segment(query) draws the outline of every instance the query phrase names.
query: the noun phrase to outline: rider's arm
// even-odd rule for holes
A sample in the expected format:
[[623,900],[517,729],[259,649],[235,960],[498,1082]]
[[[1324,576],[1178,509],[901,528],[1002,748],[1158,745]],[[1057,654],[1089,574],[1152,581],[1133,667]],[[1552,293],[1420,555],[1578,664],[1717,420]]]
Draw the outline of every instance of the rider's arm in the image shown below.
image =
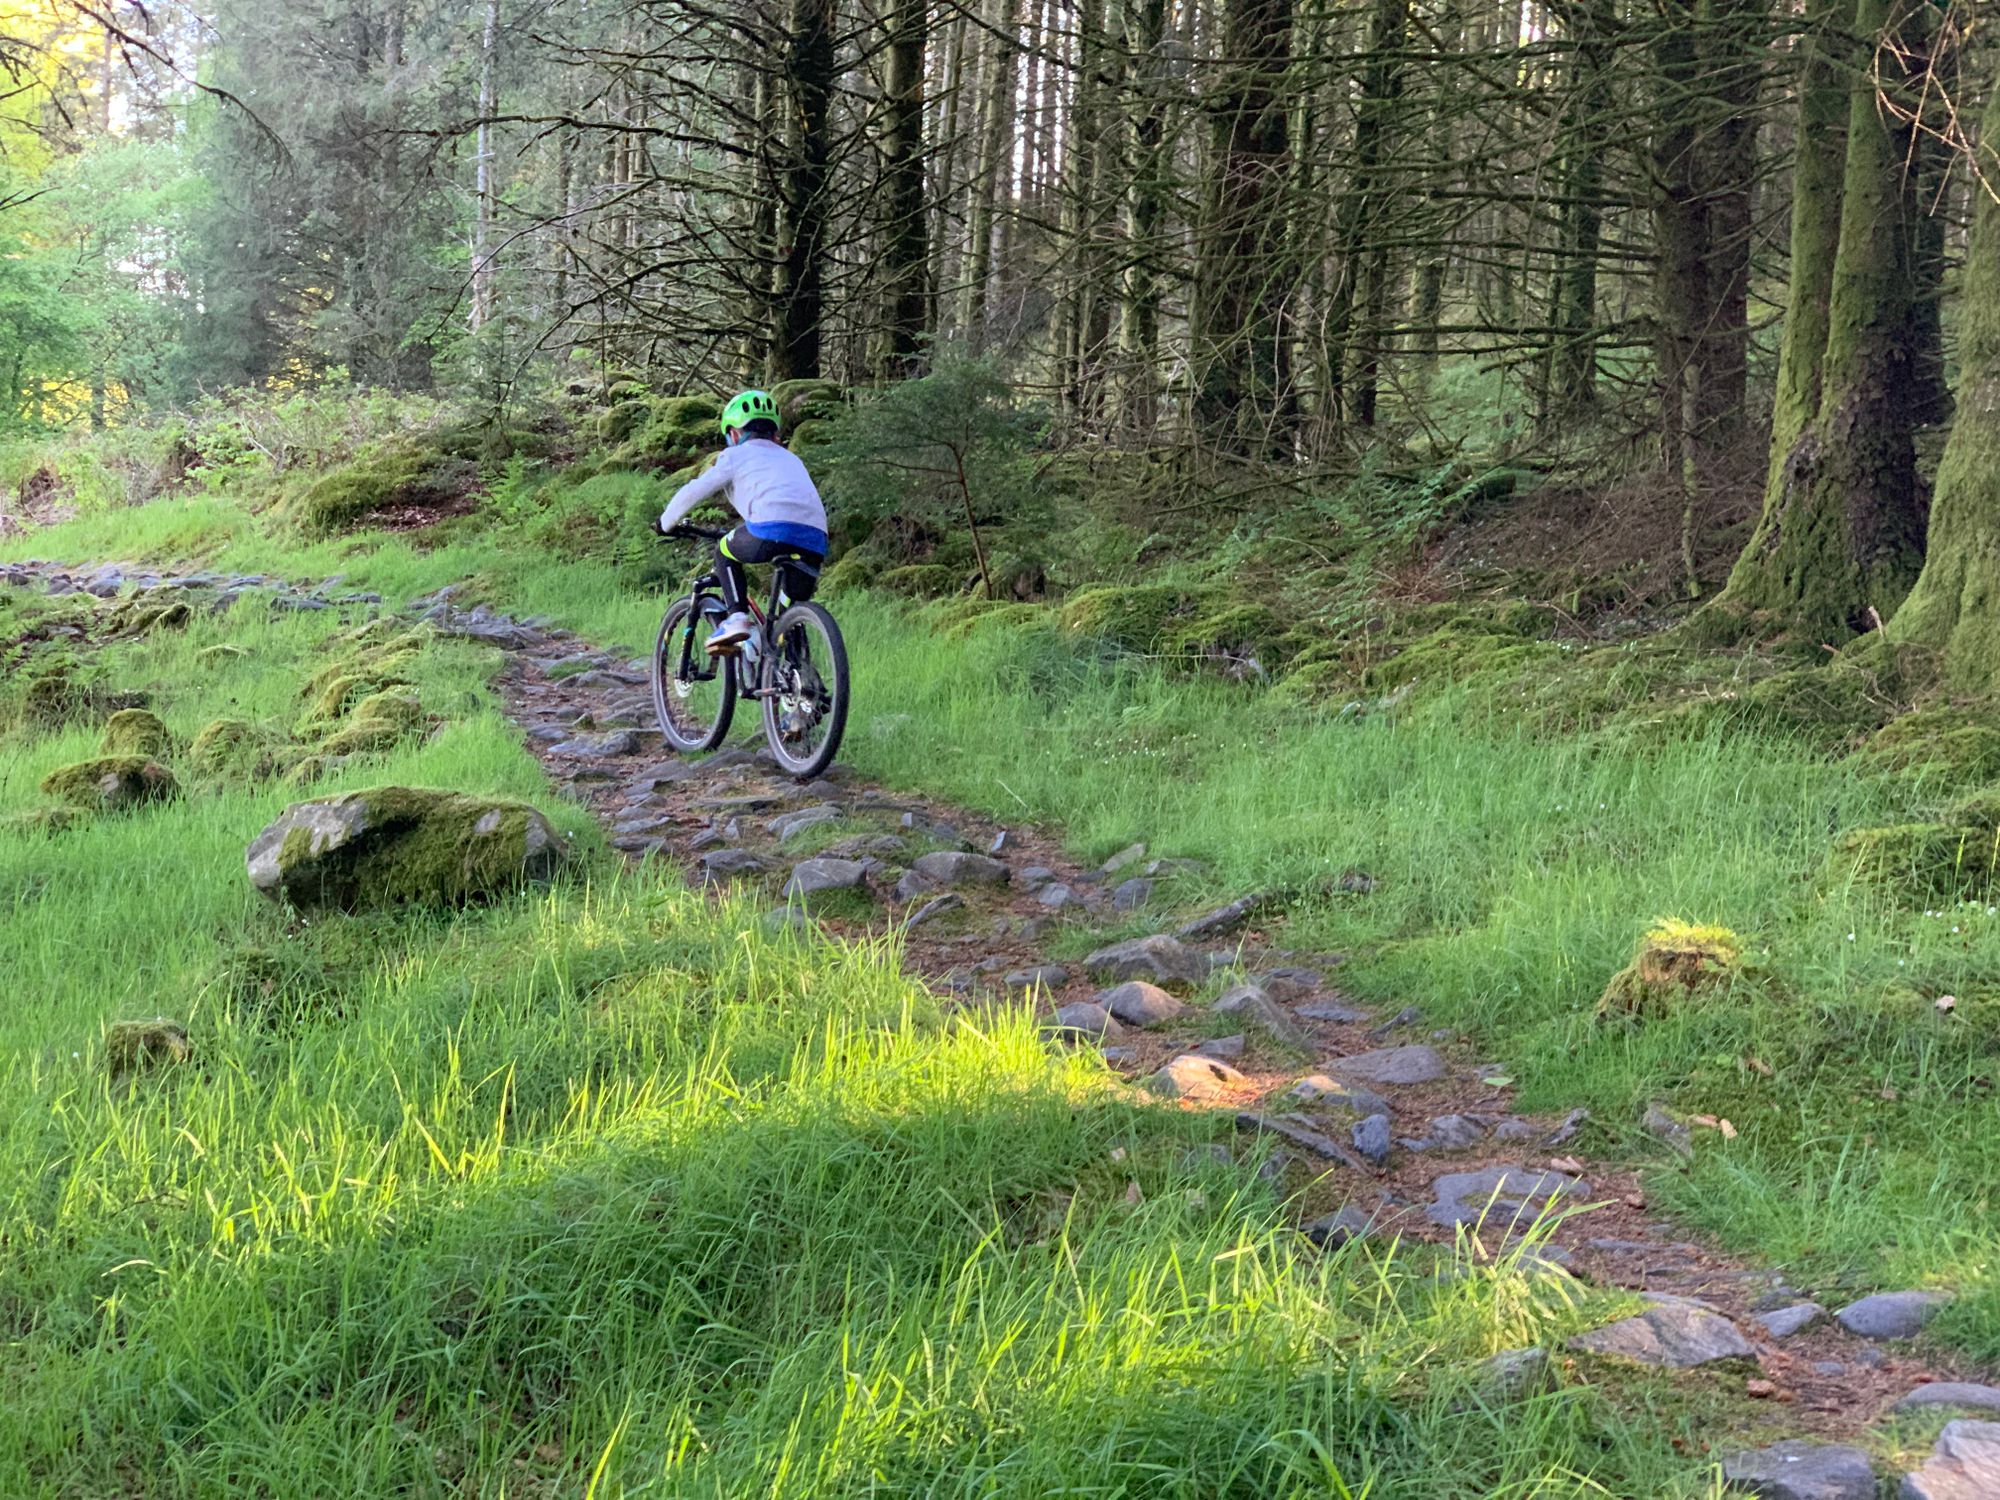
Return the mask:
[[724,450],[713,465],[678,489],[663,512],[659,522],[662,532],[671,530],[700,504],[728,488],[731,480],[728,464],[724,461],[728,450]]

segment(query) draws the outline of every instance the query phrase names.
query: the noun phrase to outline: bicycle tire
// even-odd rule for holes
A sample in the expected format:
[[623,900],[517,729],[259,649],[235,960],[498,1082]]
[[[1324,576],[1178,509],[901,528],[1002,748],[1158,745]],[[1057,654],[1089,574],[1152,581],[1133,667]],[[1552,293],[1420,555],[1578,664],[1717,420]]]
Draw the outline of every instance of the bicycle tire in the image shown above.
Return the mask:
[[[682,753],[699,753],[714,750],[725,741],[732,722],[736,697],[734,662],[731,658],[714,659],[715,676],[710,679],[688,679],[678,675],[683,662],[704,661],[701,643],[693,638],[699,626],[688,621],[695,600],[685,596],[672,604],[663,617],[652,655],[652,692],[657,721],[667,742]],[[689,707],[703,682],[714,682],[713,707],[707,710]],[[677,719],[675,708],[683,709]]]
[[[809,780],[824,774],[837,757],[851,705],[849,665],[843,637],[830,612],[816,602],[791,605],[779,618],[769,634],[778,652],[769,665],[771,692],[760,700],[766,740],[781,769],[799,780]],[[794,630],[803,631],[805,639],[817,633],[826,659],[809,662],[820,684],[826,688],[826,701],[818,706],[811,728],[818,733],[807,739],[787,740],[782,722],[790,701],[801,695],[779,692],[780,674],[789,669],[785,645]]]

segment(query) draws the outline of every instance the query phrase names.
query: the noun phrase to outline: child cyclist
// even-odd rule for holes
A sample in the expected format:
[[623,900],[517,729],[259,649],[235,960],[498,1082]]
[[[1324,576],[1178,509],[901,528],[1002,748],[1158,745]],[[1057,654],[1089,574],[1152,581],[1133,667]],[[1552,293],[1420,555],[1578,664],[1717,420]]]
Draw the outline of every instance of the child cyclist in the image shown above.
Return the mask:
[[727,445],[708,470],[679,488],[657,522],[660,533],[669,534],[696,506],[722,493],[744,522],[717,542],[718,573],[728,614],[705,643],[709,654],[735,653],[754,632],[743,565],[788,560],[816,577],[828,547],[825,510],[805,464],[777,442],[781,419],[771,395],[756,389],[740,392],[726,407],[719,422]]

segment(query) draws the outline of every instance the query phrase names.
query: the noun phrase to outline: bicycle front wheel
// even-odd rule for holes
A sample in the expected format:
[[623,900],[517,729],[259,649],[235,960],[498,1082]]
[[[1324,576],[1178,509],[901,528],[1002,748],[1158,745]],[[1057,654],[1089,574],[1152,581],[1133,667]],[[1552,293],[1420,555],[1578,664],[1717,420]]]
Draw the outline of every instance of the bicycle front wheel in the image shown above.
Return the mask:
[[732,658],[707,656],[700,635],[703,628],[713,623],[704,616],[719,612],[719,603],[703,601],[712,607],[697,613],[692,598],[681,598],[670,607],[661,623],[652,658],[652,691],[657,718],[665,739],[679,751],[693,753],[714,750],[726,739],[734,711],[736,688]]
[[821,776],[837,756],[848,715],[850,698],[849,668],[843,638],[831,614],[819,603],[794,604],[779,617],[771,633],[778,646],[770,666],[769,691],[761,700],[766,739],[781,768],[800,780]]

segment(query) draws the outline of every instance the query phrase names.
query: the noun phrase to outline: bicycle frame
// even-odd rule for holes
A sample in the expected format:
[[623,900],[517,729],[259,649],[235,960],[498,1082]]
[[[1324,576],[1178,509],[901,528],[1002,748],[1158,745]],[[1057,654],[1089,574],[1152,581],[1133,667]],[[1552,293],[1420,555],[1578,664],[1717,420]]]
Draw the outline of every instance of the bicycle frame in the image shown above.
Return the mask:
[[704,603],[711,598],[724,605],[719,574],[708,572],[697,576],[690,587],[688,623],[683,633],[678,676],[686,681],[711,681],[721,669],[736,672],[736,687],[741,696],[752,699],[770,698],[777,690],[771,675],[779,645],[772,633],[772,625],[790,603],[784,591],[785,563],[781,561],[773,564],[769,608],[760,610],[756,600],[747,596],[745,601],[756,624],[757,660],[755,685],[743,681],[741,653],[725,657],[710,657],[695,638],[706,618]]

